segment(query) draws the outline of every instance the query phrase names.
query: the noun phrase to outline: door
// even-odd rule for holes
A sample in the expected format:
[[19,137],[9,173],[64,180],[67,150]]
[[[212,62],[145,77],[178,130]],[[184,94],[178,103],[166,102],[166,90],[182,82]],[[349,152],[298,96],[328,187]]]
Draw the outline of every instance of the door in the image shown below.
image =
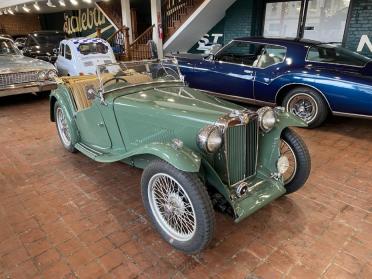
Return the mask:
[[219,92],[227,95],[231,95],[239,98],[254,99],[254,92],[253,88],[255,76],[255,68],[263,48],[263,45],[255,43],[243,41],[233,41],[219,52],[218,52],[214,60],[214,66],[212,70],[214,74],[213,85],[212,84],[213,91]]
[[298,30],[300,18],[301,11],[302,1],[282,1],[284,2],[267,3],[266,6],[264,24],[264,37],[281,37],[296,38],[298,35]]
[[283,73],[282,69],[286,66],[284,62],[287,54],[287,50],[285,47],[277,45],[265,45],[265,46],[255,66],[254,96],[256,101],[260,102],[271,103],[275,103],[275,91],[271,88],[271,84],[275,79],[275,78]]
[[94,149],[98,151],[106,151],[111,148],[111,140],[108,133],[105,123],[100,110],[99,106],[103,105],[96,99],[89,108],[84,109],[77,112],[76,117],[76,121],[80,134],[81,141],[85,144]]

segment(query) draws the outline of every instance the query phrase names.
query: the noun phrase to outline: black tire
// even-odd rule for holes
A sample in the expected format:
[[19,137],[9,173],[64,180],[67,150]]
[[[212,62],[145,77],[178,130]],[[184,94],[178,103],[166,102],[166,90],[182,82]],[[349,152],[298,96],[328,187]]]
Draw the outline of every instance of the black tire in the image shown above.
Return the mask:
[[54,117],[58,134],[59,137],[62,144],[65,148],[67,150],[72,153],[78,152],[77,151],[74,146],[75,143],[72,137],[71,131],[72,129],[69,124],[68,121],[66,124],[70,134],[70,142],[66,142],[61,134],[59,127],[57,112],[60,108],[63,114],[65,114],[65,113],[58,101],[56,101],[54,105]]
[[287,95],[283,98],[282,106],[286,108],[287,111],[291,111],[291,107],[293,107],[293,100],[297,97],[301,98],[301,97],[309,99],[314,101],[317,107],[317,111],[315,113],[314,117],[309,121],[304,119],[307,123],[309,128],[314,128],[318,127],[323,124],[327,117],[329,113],[328,105],[324,99],[320,94],[320,93],[313,89],[308,87],[299,86],[289,91]]
[[[154,227],[161,234],[162,238],[176,249],[184,252],[188,254],[196,254],[203,250],[210,242],[214,235],[215,221],[215,217],[211,201],[208,194],[205,186],[198,177],[196,173],[189,173],[181,171],[177,169],[168,163],[162,160],[154,160],[146,167],[142,175],[141,182],[141,189],[143,201],[146,210]],[[149,189],[152,179],[158,175],[162,175],[165,174],[176,180],[182,187],[189,199],[193,208],[196,222],[195,223],[195,229],[190,239],[181,241],[172,236],[167,230],[163,228],[164,224],[169,225],[169,223],[163,219],[159,218],[159,214],[150,203],[154,204],[150,196],[152,192]],[[166,211],[166,207],[164,207],[164,212]],[[156,219],[160,219],[160,222]]]
[[311,168],[311,158],[307,147],[302,138],[296,133],[292,129],[286,128],[281,135],[281,139],[290,146],[296,159],[296,171],[292,177],[285,185],[286,190],[286,194],[290,194],[298,190],[303,187],[307,180],[310,174]]

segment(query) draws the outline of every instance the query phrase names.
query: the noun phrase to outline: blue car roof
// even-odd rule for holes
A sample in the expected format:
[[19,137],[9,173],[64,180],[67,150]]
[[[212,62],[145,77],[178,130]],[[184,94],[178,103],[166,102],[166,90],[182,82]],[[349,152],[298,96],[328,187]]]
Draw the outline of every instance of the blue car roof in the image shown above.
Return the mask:
[[288,46],[288,45],[299,46],[299,45],[306,46],[311,46],[321,44],[321,42],[319,41],[303,39],[287,38],[275,38],[255,37],[240,37],[242,38],[237,38],[233,40],[248,41],[252,41],[260,43],[276,44]]

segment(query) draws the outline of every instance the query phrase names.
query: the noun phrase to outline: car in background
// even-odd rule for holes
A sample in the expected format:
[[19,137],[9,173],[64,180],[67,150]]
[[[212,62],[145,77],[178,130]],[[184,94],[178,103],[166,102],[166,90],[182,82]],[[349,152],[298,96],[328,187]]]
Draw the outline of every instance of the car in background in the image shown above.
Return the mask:
[[[266,107],[254,112],[236,104],[221,100],[185,86],[175,60],[153,60],[99,65],[95,74],[72,77],[62,77],[57,89],[52,92],[50,100],[51,121],[56,122],[56,128],[63,147],[70,152],[79,151],[91,159],[102,163],[123,162],[135,167],[144,169],[141,181],[142,199],[150,219],[163,238],[174,247],[186,253],[198,253],[208,245],[214,234],[215,218],[212,204],[224,208],[229,208],[235,222],[241,221],[280,196],[295,192],[305,184],[311,170],[311,159],[305,143],[289,126],[306,126],[305,122],[281,108]],[[167,71],[170,66],[175,71]]]
[[57,73],[55,67],[50,63],[43,61],[23,56],[21,51],[17,48],[12,40],[0,36],[0,97],[4,96],[28,93],[36,93],[49,91],[57,87],[55,80]]
[[14,41],[16,46],[21,50],[23,49],[27,40],[27,37],[19,37],[14,40],[16,41]]
[[336,115],[372,118],[372,60],[366,57],[336,45],[307,40],[291,39],[259,38],[240,38],[232,41],[221,49],[215,54],[204,57],[197,55],[176,55],[179,61],[181,71],[190,86],[207,91],[212,94],[228,99],[260,105],[281,105],[307,122],[309,127],[313,128],[322,124],[330,114]]
[[70,76],[84,75],[91,74],[95,74],[98,65],[103,64],[116,63],[115,55],[109,43],[103,39],[99,38],[74,38],[72,39],[68,39],[61,41],[58,53],[58,57],[55,64],[57,68],[59,75]]
[[24,55],[30,57],[34,58],[39,59],[53,63],[57,60],[57,53],[60,41],[65,40],[65,33],[60,31],[38,31],[29,34],[25,43],[23,50]]

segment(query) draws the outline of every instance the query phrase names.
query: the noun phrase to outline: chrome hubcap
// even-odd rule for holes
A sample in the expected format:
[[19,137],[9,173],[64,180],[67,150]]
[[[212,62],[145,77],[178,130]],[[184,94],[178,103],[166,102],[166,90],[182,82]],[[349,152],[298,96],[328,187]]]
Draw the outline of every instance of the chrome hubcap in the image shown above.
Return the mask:
[[71,143],[71,137],[70,133],[65,116],[61,107],[58,107],[56,113],[56,120],[59,133],[62,141],[65,146],[69,146]]
[[172,177],[164,173],[160,173],[153,176],[149,181],[148,194],[150,206],[155,218],[157,222],[170,237],[179,241],[188,241],[194,236],[196,229],[196,218],[194,208],[189,197],[183,187]]
[[315,119],[318,113],[318,106],[314,98],[311,96],[307,94],[295,94],[289,101],[287,105],[287,111],[291,112],[299,117],[305,121],[305,122],[310,123]]
[[294,152],[290,145],[285,141],[281,139],[280,150],[280,156],[286,157],[288,161],[288,167],[286,171],[283,175],[283,179],[285,185],[289,183],[294,179],[297,169],[297,160]]

